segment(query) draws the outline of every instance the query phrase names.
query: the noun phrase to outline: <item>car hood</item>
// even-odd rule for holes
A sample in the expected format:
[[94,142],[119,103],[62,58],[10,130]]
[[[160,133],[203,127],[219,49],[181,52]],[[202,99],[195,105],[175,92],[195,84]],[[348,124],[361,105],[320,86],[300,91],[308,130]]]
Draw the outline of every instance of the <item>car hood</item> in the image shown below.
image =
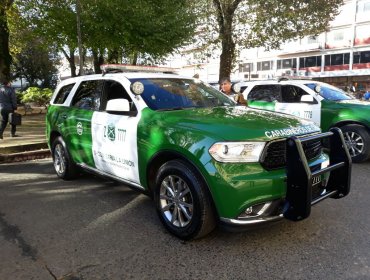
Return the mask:
[[200,108],[161,112],[166,124],[170,127],[176,127],[180,129],[191,130],[197,130],[212,135],[217,138],[232,141],[252,140],[263,141],[286,137],[294,135],[300,135],[321,131],[318,127],[311,122],[289,115],[237,106],[238,107],[228,107]]

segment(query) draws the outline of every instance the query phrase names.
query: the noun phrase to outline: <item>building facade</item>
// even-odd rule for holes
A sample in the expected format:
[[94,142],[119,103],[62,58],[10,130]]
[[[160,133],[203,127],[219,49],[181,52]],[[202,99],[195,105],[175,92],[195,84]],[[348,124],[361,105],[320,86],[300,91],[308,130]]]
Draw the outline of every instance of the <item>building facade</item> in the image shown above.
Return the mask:
[[238,78],[243,80],[264,79],[272,78],[282,76],[291,76],[303,78],[310,78],[323,81],[344,88],[353,85],[359,90],[365,90],[370,89],[370,0],[354,0],[350,1],[345,1],[338,16],[330,23],[329,30],[317,36],[310,36],[284,44],[280,50],[266,52],[262,49],[256,49],[246,50],[241,53],[240,60]]

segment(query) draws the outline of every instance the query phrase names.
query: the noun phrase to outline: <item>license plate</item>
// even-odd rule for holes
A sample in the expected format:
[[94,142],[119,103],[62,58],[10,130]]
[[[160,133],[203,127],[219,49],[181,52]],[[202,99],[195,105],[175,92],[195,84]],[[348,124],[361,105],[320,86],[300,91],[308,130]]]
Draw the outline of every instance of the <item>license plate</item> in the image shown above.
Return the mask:
[[321,175],[316,176],[312,177],[312,186],[316,185],[320,183],[321,183]]

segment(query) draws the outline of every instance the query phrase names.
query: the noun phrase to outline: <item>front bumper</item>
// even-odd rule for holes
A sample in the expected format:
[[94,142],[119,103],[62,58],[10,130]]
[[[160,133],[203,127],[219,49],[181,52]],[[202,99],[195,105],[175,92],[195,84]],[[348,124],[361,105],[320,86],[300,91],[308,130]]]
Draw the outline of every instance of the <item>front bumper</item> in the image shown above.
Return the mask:
[[[287,141],[286,194],[283,198],[262,202],[248,207],[240,214],[235,218],[220,217],[221,225],[229,229],[243,228],[272,222],[280,220],[284,217],[290,220],[297,221],[307,218],[310,214],[311,206],[327,198],[341,198],[347,195],[350,191],[351,171],[352,162],[343,138],[341,131],[337,128],[333,128],[330,132],[304,137],[290,137]],[[308,164],[302,146],[304,142],[316,139],[323,139],[328,137],[330,142],[329,159],[330,164],[322,163],[320,168],[313,168],[313,166]],[[317,178],[323,179],[318,182]]]

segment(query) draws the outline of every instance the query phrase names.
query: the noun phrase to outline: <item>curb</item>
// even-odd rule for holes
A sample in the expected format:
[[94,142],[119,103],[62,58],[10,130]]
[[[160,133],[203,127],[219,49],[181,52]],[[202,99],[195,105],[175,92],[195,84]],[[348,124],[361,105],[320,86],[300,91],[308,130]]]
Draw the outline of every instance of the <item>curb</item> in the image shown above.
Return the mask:
[[0,149],[0,164],[5,163],[19,162],[31,160],[40,159],[51,157],[50,151],[46,143],[37,143],[33,144],[22,145],[5,148]]
[[39,159],[47,158],[51,157],[51,155],[50,150],[38,150],[34,151],[30,151],[17,153],[7,154],[0,154],[0,164],[5,163],[19,162],[32,160]]

